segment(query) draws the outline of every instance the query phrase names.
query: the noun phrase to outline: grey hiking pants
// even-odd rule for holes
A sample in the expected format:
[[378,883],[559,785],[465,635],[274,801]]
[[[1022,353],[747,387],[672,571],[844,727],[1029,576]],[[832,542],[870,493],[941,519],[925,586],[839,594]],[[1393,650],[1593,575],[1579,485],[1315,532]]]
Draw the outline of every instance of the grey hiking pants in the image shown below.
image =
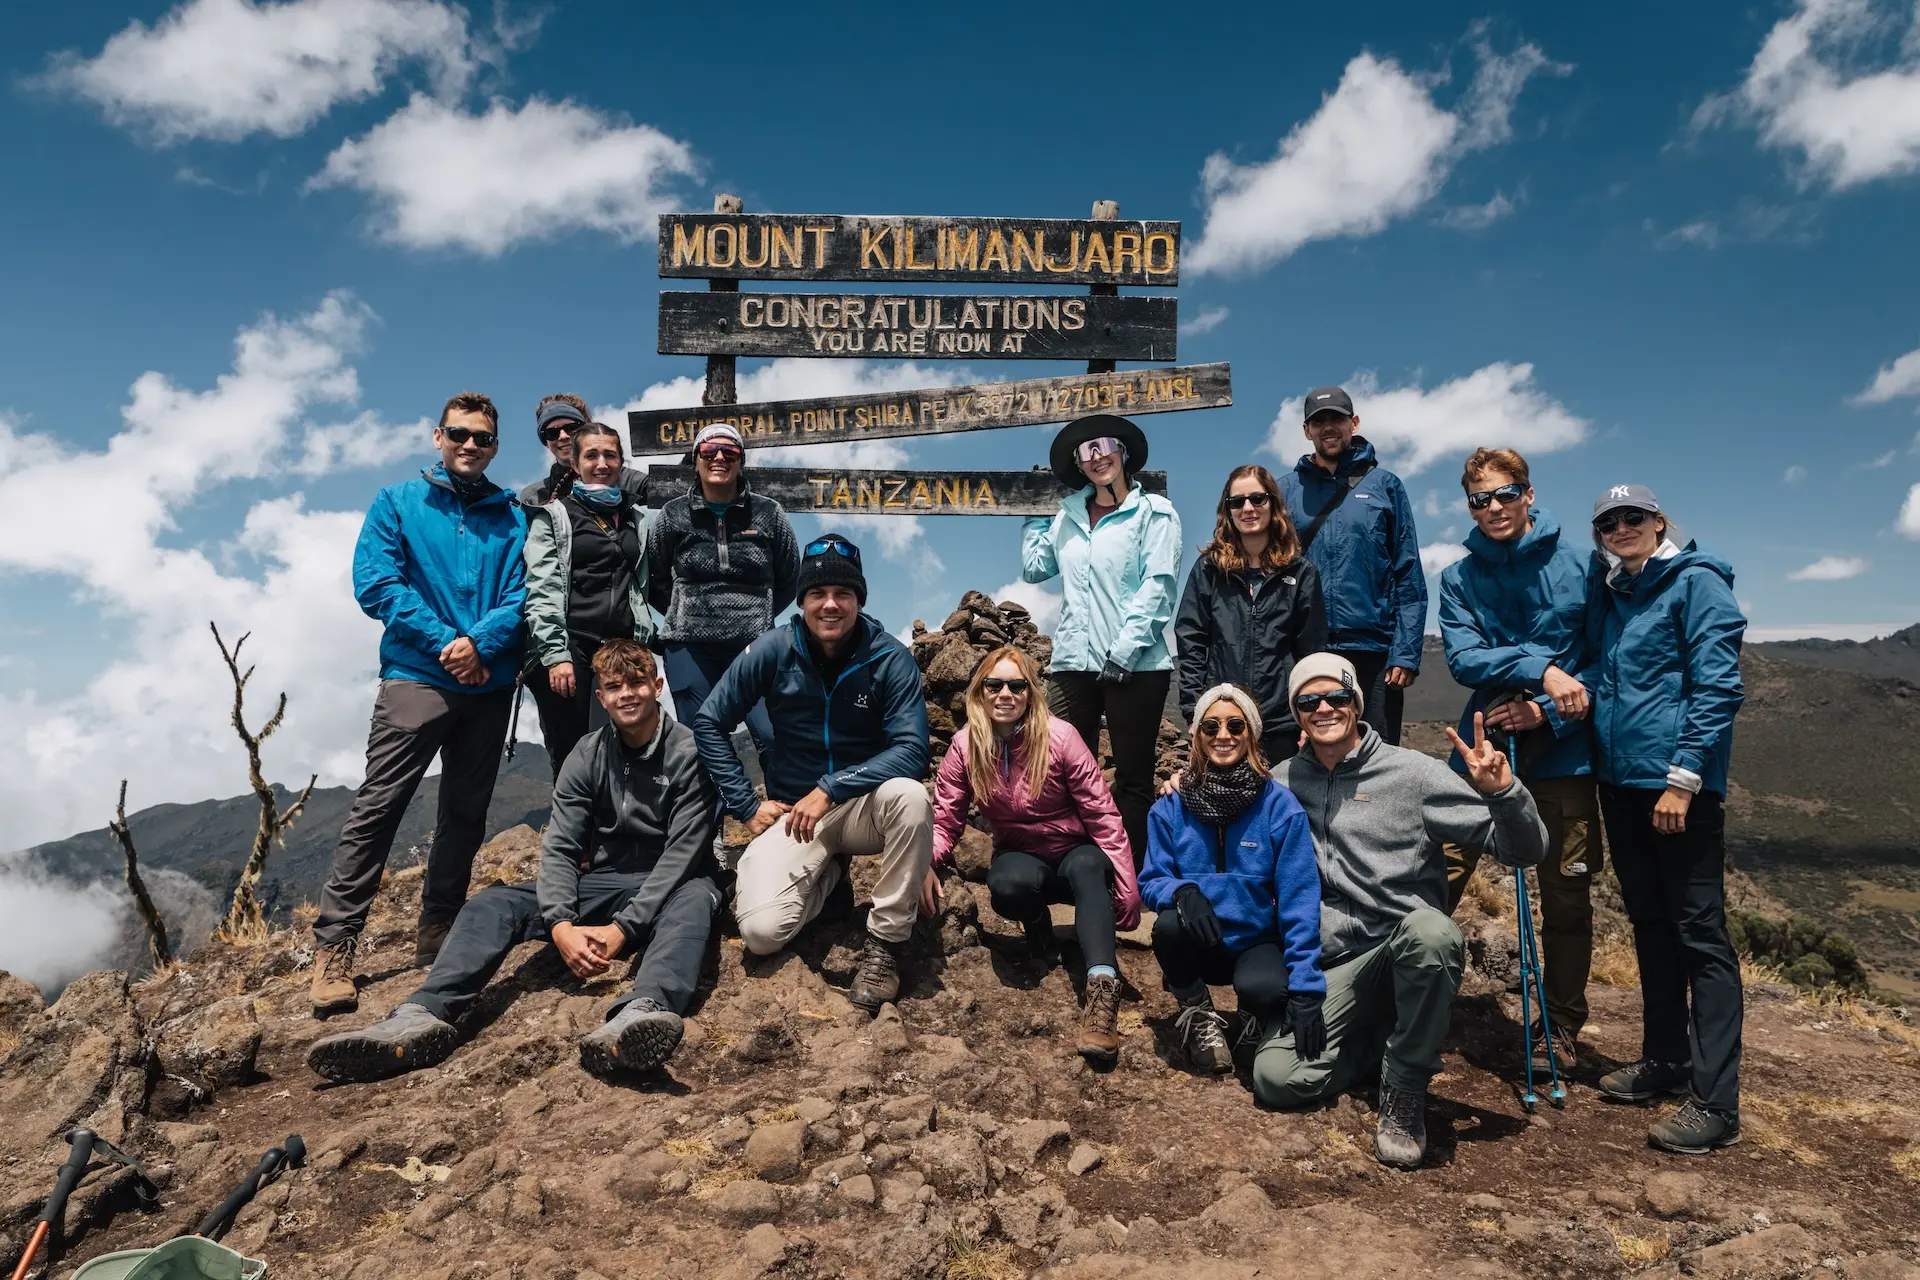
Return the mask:
[[423,886],[420,919],[451,923],[465,901],[474,857],[480,847],[506,735],[513,689],[465,695],[415,681],[382,680],[373,711],[368,744],[366,775],[342,829],[314,924],[315,944],[324,947],[359,934],[377,891],[395,836],[416,789],[436,755],[441,759],[438,808]]

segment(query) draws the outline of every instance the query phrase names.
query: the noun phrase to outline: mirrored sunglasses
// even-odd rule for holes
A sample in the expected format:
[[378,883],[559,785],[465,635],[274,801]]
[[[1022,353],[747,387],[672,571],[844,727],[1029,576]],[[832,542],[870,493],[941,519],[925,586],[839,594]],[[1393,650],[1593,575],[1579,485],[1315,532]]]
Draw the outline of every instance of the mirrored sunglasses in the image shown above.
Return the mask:
[[494,448],[498,441],[497,432],[484,430],[474,430],[462,427],[444,428],[444,435],[455,444],[465,444],[470,440],[483,449]]
[[1526,491],[1525,486],[1518,484],[1507,484],[1488,490],[1474,492],[1467,494],[1467,502],[1471,510],[1476,511],[1484,510],[1497,500],[1504,506],[1514,504],[1522,499]]
[[695,453],[697,457],[707,460],[722,458],[741,458],[744,452],[730,443],[713,441],[699,446]]
[[1223,720],[1216,717],[1209,717],[1201,720],[1199,726],[1203,735],[1210,737],[1219,735],[1223,725],[1230,736],[1238,737],[1247,731],[1248,723],[1243,717],[1233,716]]
[[1123,446],[1117,437],[1105,436],[1084,441],[1076,447],[1075,454],[1076,459],[1081,462],[1088,462],[1104,456],[1123,454]]
[[820,555],[832,551],[859,564],[861,560],[859,549],[845,539],[834,536],[827,536],[815,540],[807,544],[803,550],[803,555],[809,557]]
[[1638,528],[1651,518],[1652,513],[1637,508],[1603,513],[1591,522],[1595,531],[1603,535],[1610,534],[1623,522],[1630,528]]
[[1004,690],[1017,696],[1026,694],[1030,688],[1030,682],[1023,678],[1010,678],[989,677],[982,680],[982,689],[989,694],[998,694]]
[[1342,710],[1352,707],[1355,702],[1355,692],[1345,689],[1320,693],[1301,693],[1292,700],[1296,713],[1308,714],[1317,710],[1323,702],[1328,706],[1336,710]]

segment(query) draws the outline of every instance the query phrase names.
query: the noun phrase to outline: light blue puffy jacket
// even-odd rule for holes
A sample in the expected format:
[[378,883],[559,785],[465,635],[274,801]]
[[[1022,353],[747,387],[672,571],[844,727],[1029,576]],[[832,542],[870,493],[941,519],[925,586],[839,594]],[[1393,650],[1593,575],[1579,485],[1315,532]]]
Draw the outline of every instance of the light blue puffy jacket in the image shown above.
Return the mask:
[[1120,507],[1093,528],[1086,511],[1092,485],[1064,499],[1056,516],[1028,518],[1022,533],[1022,580],[1033,584],[1061,576],[1064,590],[1063,608],[1054,631],[1053,671],[1098,673],[1109,659],[1133,672],[1168,671],[1173,667],[1166,633],[1178,602],[1178,574],[1181,557],[1181,528],[1178,514],[1168,498],[1146,493],[1136,481]]

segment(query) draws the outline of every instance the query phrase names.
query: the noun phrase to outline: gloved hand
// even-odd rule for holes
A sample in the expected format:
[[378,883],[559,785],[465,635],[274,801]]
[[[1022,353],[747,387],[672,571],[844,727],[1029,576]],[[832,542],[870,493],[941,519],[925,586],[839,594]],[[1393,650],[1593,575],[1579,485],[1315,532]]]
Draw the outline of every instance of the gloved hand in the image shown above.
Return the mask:
[[1205,949],[1219,946],[1223,940],[1223,933],[1217,916],[1202,890],[1196,885],[1189,883],[1181,886],[1174,894],[1174,905],[1183,929],[1193,941]]
[[1294,1034],[1294,1046],[1297,1059],[1303,1063],[1318,1059],[1325,1051],[1327,1038],[1323,1012],[1324,992],[1291,992],[1288,1001],[1288,1018]]
[[1128,669],[1110,657],[1105,662],[1098,676],[1098,681],[1102,683],[1115,684],[1124,684],[1131,678],[1132,672]]

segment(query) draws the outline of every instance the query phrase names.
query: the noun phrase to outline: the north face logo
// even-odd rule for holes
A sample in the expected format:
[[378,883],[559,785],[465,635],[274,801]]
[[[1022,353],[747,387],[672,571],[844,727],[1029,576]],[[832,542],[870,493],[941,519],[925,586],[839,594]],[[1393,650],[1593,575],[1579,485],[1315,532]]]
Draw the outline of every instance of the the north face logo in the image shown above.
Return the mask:
[[1630,487],[1625,485],[1613,486],[1609,491],[1609,497],[1617,499],[1623,499],[1628,497],[1630,492]]

